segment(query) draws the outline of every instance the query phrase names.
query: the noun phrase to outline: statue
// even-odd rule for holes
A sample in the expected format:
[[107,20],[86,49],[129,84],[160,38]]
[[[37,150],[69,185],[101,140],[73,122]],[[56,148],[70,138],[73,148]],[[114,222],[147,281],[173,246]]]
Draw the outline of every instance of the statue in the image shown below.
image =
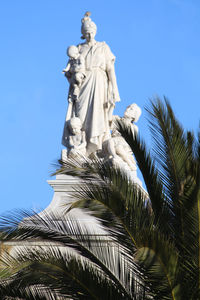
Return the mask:
[[74,158],[79,156],[79,157],[87,155],[86,154],[86,144],[85,133],[86,132],[82,131],[82,126],[80,118],[74,117],[70,119],[68,125],[69,133],[66,139],[67,149],[68,147],[67,156],[67,157]]
[[[113,112],[116,102],[120,101],[114,68],[115,58],[106,42],[99,42],[95,40],[97,28],[95,23],[91,19],[88,11],[82,20],[81,33],[85,42],[68,47],[67,52],[69,59],[66,67],[63,71],[69,83],[68,106],[63,134],[62,144],[68,148],[62,151],[62,158],[65,160],[71,157],[77,157],[80,159],[84,157],[92,157],[96,155],[100,158],[107,160],[125,170],[132,180],[142,185],[141,181],[137,177],[137,169],[135,160],[131,149],[124,139],[113,126],[115,120],[121,118],[118,116],[113,116]],[[141,114],[141,110],[135,103],[128,106],[125,111],[123,119],[127,125],[132,129],[133,134],[137,134],[139,128],[135,125]]]
[[[104,42],[97,42],[95,39],[97,28],[95,23],[91,20],[89,11],[82,20],[81,32],[83,33],[81,38],[86,40],[77,46],[78,51],[74,49],[75,55],[68,51],[70,57],[68,66],[64,71],[70,84],[68,100],[68,107],[62,141],[63,145],[67,147],[67,137],[69,133],[67,129],[67,123],[71,118],[76,117],[80,119],[82,124],[82,130],[85,131],[86,143],[86,155],[88,155],[102,149],[102,144],[111,137],[110,130],[110,125],[112,121],[112,114],[116,102],[120,101],[114,67],[115,57],[112,53],[108,45]],[[81,66],[78,72],[77,64],[82,65]]]
[[69,46],[67,50],[67,53],[69,57],[69,61],[66,68],[62,71],[68,79],[70,83],[70,89],[68,99],[69,102],[76,101],[78,100],[78,97],[81,85],[85,77],[85,63],[84,59],[79,53],[78,47],[74,46]]
[[[121,135],[116,129],[115,126],[112,131],[112,134],[110,139],[106,142],[105,146],[109,157],[112,161],[113,164],[123,168],[124,169],[128,171],[132,178],[132,180],[142,185],[141,181],[138,179],[136,169],[137,171],[136,163],[135,159],[134,159],[132,151],[130,147]],[[123,119],[126,125],[130,127],[132,131],[133,135],[137,135],[138,131],[138,127],[134,124],[138,121],[141,114],[141,110],[139,106],[137,104],[133,103],[127,107],[124,113],[124,117],[120,118],[119,116],[113,116],[113,122],[114,124],[115,120]]]

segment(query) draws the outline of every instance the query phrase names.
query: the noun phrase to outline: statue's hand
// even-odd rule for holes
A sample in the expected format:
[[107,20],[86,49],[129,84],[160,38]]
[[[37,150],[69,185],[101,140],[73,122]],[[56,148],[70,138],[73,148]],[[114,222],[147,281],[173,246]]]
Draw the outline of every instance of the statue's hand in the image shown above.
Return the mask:
[[115,101],[113,97],[109,99],[110,106],[111,105],[115,105]]
[[115,105],[115,102],[119,102],[120,101],[119,96],[120,95],[116,95],[115,91],[114,93],[113,91],[112,96],[109,101],[109,102],[111,105]]
[[113,93],[113,98],[114,104],[116,102],[120,102],[119,94],[114,92]]

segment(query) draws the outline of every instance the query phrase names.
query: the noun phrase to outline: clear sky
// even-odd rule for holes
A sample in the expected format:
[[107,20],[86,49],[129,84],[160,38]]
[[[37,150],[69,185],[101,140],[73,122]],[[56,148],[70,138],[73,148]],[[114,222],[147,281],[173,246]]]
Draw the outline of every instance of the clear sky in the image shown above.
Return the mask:
[[138,124],[141,135],[146,139],[151,146],[144,107],[149,104],[149,99],[156,95],[168,97],[177,116],[185,128],[196,130],[199,124],[200,110],[200,0],[195,0],[94,0],[27,0],[1,0],[0,5],[0,35],[1,39],[0,54],[0,86],[0,126],[1,152],[0,159],[1,173],[0,177],[1,198],[0,213],[16,208],[45,208],[51,201],[53,194],[52,188],[46,183],[53,169],[52,164],[59,158],[62,147],[61,139],[67,104],[68,83],[61,72],[67,63],[66,48],[70,45],[80,43],[80,31],[81,19],[86,11],[91,11],[93,21],[97,24],[98,32],[96,37],[97,41],[106,41],[116,57],[116,71],[121,100],[116,106],[115,114],[122,115],[127,105],[135,102],[142,108],[143,112]]

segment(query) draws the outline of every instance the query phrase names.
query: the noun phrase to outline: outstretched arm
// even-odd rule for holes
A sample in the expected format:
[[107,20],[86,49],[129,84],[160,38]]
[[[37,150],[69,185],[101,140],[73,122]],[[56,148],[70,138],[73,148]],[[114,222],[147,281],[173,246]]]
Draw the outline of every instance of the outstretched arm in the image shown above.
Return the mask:
[[70,61],[69,61],[65,69],[62,70],[64,71],[62,71],[68,80],[70,84],[71,82],[71,74],[70,70],[71,66]]

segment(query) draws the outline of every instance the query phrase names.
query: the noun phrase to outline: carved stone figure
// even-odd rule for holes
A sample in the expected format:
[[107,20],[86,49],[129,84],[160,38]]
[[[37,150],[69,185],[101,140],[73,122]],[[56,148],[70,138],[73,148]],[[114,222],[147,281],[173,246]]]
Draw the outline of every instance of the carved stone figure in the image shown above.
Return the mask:
[[[137,169],[135,159],[134,159],[132,151],[130,147],[124,139],[116,129],[115,126],[112,131],[112,133],[111,137],[107,142],[107,150],[112,161],[114,165],[117,165],[123,168],[123,169],[127,169],[132,176],[132,179],[136,181],[141,185],[141,181],[138,179],[136,171]],[[137,104],[133,103],[126,108],[123,119],[127,125],[131,128],[134,135],[138,133],[138,128],[135,124],[138,120],[141,114],[141,110],[139,106]],[[115,119],[116,120],[121,118],[118,116],[113,116],[113,123],[115,123]]]
[[68,147],[67,156],[72,158],[74,158],[78,156],[85,156],[86,154],[86,144],[85,133],[86,132],[82,131],[82,126],[80,118],[74,117],[70,119],[68,124],[69,132],[69,133],[66,139],[67,149]]
[[[78,101],[72,101],[69,99],[68,109],[66,118],[66,122],[73,117],[79,117],[82,123],[82,128],[85,132],[86,136],[87,150],[87,155],[96,151],[102,148],[102,143],[110,138],[110,130],[109,125],[112,120],[112,113],[116,102],[120,100],[116,79],[114,67],[115,57],[112,53],[108,45],[104,42],[96,42],[95,37],[97,28],[95,23],[91,19],[89,13],[86,13],[84,18],[82,20],[81,33],[82,31],[82,38],[86,41],[77,46],[79,55],[84,59],[85,69],[85,78],[79,85]],[[62,142],[66,147],[66,137],[68,133],[65,125]],[[69,82],[73,76],[73,72],[69,74],[68,78]]]
[[70,102],[74,101],[78,101],[78,97],[81,85],[85,77],[85,61],[84,59],[79,53],[78,47],[77,47],[73,45],[68,47],[67,52],[67,53],[69,57],[70,58],[66,68],[63,71],[63,72],[69,81],[70,85],[68,100]]

